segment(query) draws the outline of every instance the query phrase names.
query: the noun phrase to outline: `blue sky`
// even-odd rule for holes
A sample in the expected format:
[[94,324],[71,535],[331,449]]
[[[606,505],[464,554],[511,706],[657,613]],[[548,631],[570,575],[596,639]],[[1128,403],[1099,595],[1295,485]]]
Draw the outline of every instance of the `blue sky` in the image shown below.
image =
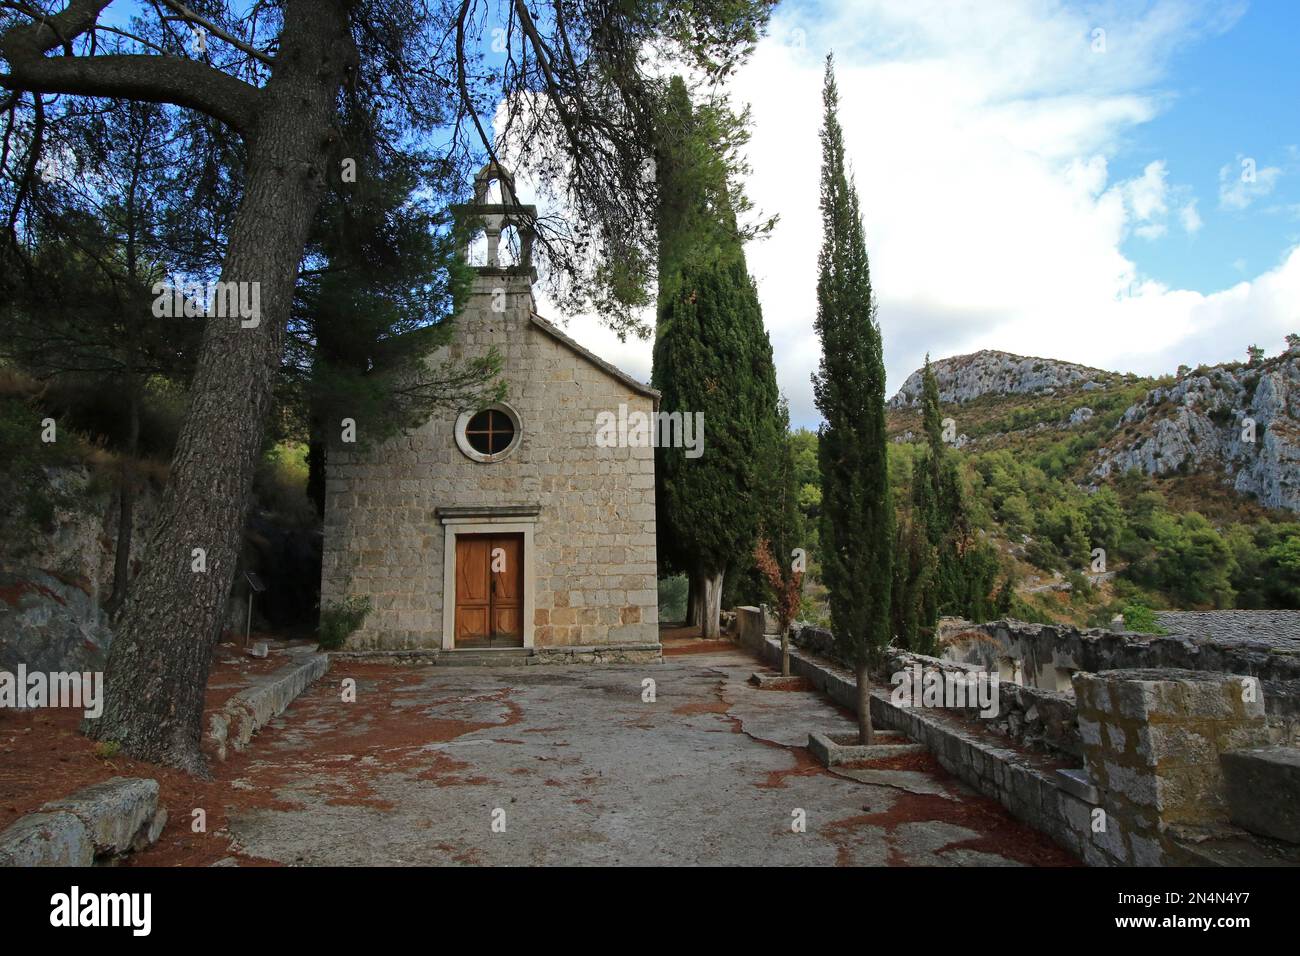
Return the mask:
[[[935,359],[988,347],[1146,374],[1241,358],[1250,343],[1280,352],[1284,335],[1300,326],[1300,3],[1161,0],[1085,4],[1048,0],[822,0],[782,4],[755,56],[730,86],[733,97],[753,107],[749,191],[758,209],[781,216],[773,237],[748,248],[793,423],[812,426],[818,421],[808,380],[821,350],[812,329],[820,222],[816,211],[822,58],[834,47],[848,154],[856,171],[892,392],[929,352]],[[649,343],[619,343],[591,316],[569,323],[575,338],[638,375],[650,374]],[[1253,161],[1254,181],[1241,182],[1242,160]]]
[[[1191,190],[1204,226],[1195,235],[1179,234],[1164,242],[1148,242],[1134,235],[1122,247],[1144,272],[1168,285],[1209,293],[1278,264],[1283,253],[1300,241],[1300,71],[1300,4],[1281,0],[1251,3],[1225,32],[1193,43],[1172,57],[1167,79],[1161,84],[1170,98],[1160,114],[1127,137],[1113,167],[1115,175],[1125,178],[1138,175],[1149,161],[1167,159],[1171,180]],[[1220,171],[1226,164],[1238,169],[1241,158],[1255,158],[1257,167],[1282,170],[1271,193],[1252,202],[1246,209],[1226,209],[1219,206]]]

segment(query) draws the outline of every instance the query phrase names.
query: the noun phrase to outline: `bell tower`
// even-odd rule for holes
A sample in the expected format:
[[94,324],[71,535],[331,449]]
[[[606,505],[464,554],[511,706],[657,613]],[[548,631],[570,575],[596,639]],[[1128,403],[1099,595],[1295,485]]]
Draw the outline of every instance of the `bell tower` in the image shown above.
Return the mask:
[[[486,239],[486,257],[483,265],[475,265],[472,295],[528,295],[531,307],[531,288],[536,279],[536,271],[532,264],[532,252],[535,235],[536,206],[519,203],[513,175],[494,160],[484,165],[474,178],[474,202],[456,205],[453,210],[459,223],[469,231],[462,254],[469,262],[471,248],[481,233]],[[493,183],[499,184],[500,202],[488,202]],[[506,242],[505,253],[513,253],[513,263],[503,264],[503,236]]]

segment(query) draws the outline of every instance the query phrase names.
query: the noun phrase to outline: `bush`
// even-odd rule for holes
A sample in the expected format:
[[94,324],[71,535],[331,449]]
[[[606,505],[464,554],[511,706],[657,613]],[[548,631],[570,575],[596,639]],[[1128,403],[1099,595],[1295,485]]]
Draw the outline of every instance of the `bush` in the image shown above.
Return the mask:
[[658,596],[659,620],[666,622],[677,622],[685,620],[687,594],[689,587],[687,576],[683,574],[672,577],[660,579],[658,583]]
[[349,636],[359,630],[372,608],[369,597],[353,597],[346,598],[340,602],[328,602],[321,610],[319,628],[319,648],[326,650],[334,650],[341,647]]
[[1124,625],[1127,630],[1140,633],[1163,634],[1164,630],[1158,625],[1155,612],[1149,607],[1139,604],[1129,604],[1123,608]]
[[285,526],[299,528],[313,527],[318,521],[315,506],[307,495],[308,468],[306,444],[287,441],[274,445],[264,456],[255,475],[254,492],[258,501],[264,509],[280,517]]

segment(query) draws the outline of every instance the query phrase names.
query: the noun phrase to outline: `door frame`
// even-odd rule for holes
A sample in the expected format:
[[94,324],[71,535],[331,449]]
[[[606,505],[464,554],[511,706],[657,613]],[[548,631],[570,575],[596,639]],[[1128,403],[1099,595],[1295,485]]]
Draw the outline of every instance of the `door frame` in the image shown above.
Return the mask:
[[535,570],[533,536],[539,509],[502,508],[500,513],[490,508],[439,508],[439,517],[444,526],[442,605],[443,609],[442,650],[455,650],[456,536],[464,534],[521,534],[523,557],[522,631],[524,648],[534,648],[535,590]]

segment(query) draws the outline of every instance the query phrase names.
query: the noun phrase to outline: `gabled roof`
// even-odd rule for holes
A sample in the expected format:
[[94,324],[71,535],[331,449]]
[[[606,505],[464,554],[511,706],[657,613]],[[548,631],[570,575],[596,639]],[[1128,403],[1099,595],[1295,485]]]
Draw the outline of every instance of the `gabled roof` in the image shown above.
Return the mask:
[[661,395],[659,391],[642,382],[601,358],[566,335],[557,327],[534,312],[530,317],[535,326],[579,356],[637,392],[653,399],[657,405]]

